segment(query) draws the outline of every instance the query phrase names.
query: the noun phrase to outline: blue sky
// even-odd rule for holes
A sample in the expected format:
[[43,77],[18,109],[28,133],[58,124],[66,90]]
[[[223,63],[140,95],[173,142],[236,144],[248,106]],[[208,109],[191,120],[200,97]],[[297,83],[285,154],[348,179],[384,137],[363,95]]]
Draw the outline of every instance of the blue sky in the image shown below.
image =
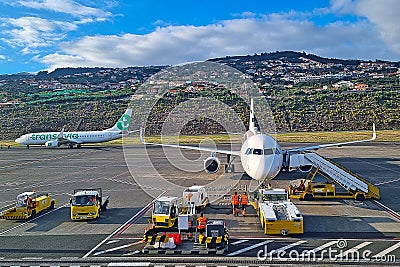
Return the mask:
[[281,50],[303,51],[326,57],[400,61],[400,17],[397,12],[400,8],[400,1],[394,0],[278,0],[204,0],[200,1],[128,0],[121,1],[109,0],[0,0],[0,74],[8,74],[20,72],[36,72],[42,70],[53,70],[59,67],[80,67],[85,66],[116,67],[158,65],[171,65],[229,55],[243,55]]

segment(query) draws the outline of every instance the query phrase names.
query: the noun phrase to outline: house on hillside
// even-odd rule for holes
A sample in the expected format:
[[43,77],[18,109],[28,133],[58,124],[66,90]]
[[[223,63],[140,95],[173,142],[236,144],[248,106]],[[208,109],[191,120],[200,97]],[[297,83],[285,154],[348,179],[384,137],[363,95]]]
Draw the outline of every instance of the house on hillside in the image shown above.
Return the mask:
[[368,85],[363,83],[356,83],[354,87],[354,90],[359,91],[365,91],[369,89]]
[[332,85],[333,89],[336,90],[340,88],[353,88],[355,84],[350,81],[346,81],[342,80],[344,81],[340,81]]

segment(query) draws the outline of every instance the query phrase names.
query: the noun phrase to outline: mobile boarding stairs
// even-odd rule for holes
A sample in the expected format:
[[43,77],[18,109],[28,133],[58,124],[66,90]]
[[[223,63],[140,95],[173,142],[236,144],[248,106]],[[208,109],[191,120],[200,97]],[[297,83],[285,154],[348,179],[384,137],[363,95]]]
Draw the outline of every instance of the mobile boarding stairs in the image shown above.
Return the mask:
[[380,199],[380,193],[379,188],[343,166],[331,160],[318,155],[317,153],[306,152],[301,154],[294,154],[290,155],[289,169],[296,168],[296,166],[303,166],[312,165],[309,175],[312,173],[312,168],[316,169],[312,179],[313,179],[317,172],[319,173],[332,182],[337,184],[344,188],[348,192],[350,197],[362,201],[366,199]]

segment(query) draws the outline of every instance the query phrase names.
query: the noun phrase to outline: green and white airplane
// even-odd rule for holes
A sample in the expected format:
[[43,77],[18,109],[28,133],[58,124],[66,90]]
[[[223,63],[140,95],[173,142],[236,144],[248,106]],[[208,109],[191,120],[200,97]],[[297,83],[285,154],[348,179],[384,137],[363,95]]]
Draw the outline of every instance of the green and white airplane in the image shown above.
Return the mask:
[[65,132],[63,128],[60,132],[47,132],[31,133],[25,134],[15,140],[19,144],[27,146],[29,148],[30,145],[45,145],[45,147],[58,147],[62,145],[67,145],[70,149],[75,145],[79,148],[86,143],[100,143],[109,141],[121,138],[130,134],[128,130],[130,124],[132,113],[132,109],[128,108],[115,124],[114,126],[108,129],[100,131],[87,131]]

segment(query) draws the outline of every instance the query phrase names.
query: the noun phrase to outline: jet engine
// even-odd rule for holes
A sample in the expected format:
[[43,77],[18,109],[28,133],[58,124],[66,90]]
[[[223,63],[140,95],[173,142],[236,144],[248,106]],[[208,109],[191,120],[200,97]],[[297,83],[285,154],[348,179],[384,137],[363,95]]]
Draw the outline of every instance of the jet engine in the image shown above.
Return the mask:
[[48,141],[45,143],[45,147],[57,147],[59,146],[59,142],[56,140],[52,141]]
[[220,160],[216,157],[210,156],[212,157],[207,158],[204,162],[204,168],[207,173],[211,174],[215,173],[219,170],[220,164]]

